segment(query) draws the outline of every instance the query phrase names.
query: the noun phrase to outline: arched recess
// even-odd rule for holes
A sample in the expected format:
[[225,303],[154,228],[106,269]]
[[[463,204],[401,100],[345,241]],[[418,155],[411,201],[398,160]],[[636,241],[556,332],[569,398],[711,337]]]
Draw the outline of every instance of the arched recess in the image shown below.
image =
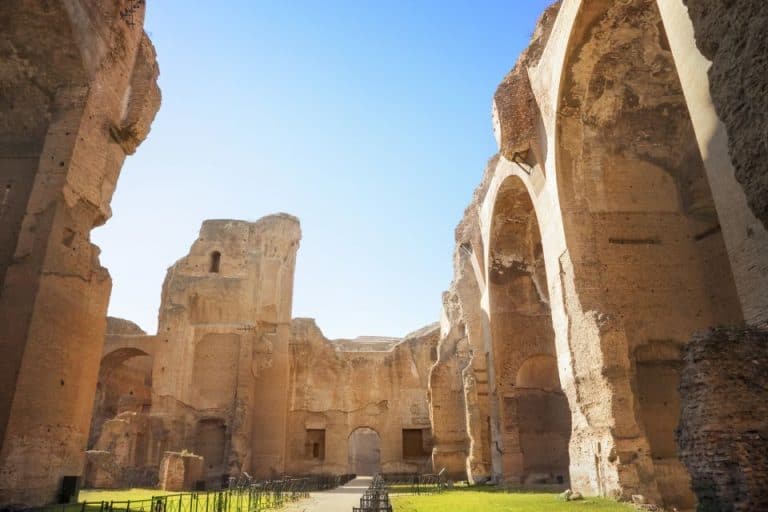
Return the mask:
[[584,2],[574,25],[565,62],[558,115],[557,182],[567,248],[569,280],[575,297],[566,307],[571,326],[568,338],[585,422],[571,447],[580,486],[589,486],[586,491],[645,495],[652,500],[660,498],[668,505],[689,508],[694,504],[687,473],[676,457],[673,429],[679,413],[677,390],[680,350],[694,331],[715,325],[741,323],[742,316],[717,216],[691,121],[656,3],[652,0],[608,1]]
[[358,427],[351,432],[348,438],[348,463],[350,472],[359,475],[374,475],[380,472],[381,468],[381,455],[380,448],[381,440],[377,431],[368,427]]
[[93,447],[98,439],[104,422],[113,418],[120,413],[129,411],[138,412],[147,412],[151,406],[152,376],[152,356],[140,349],[131,347],[122,347],[106,354],[101,360],[88,444],[89,448]]
[[561,389],[557,370],[555,340],[550,309],[540,230],[532,201],[523,181],[518,176],[509,176],[501,185],[495,200],[490,235],[488,274],[491,337],[496,380],[495,384],[500,410],[502,465],[503,479],[518,484],[568,484],[569,455],[568,448],[571,426],[571,415],[566,398]]

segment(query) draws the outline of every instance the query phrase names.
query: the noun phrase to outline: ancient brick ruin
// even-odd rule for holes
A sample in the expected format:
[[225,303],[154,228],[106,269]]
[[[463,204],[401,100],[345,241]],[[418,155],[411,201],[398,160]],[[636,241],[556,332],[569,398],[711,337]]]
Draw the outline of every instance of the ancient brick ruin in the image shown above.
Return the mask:
[[206,485],[216,487],[225,477],[246,473],[261,479],[283,474],[370,472],[408,473],[430,471],[431,434],[426,385],[438,337],[436,325],[402,339],[365,338],[354,340],[327,340],[312,319],[290,319],[295,260],[301,234],[297,219],[281,213],[255,221],[206,220],[189,254],[169,269],[163,290],[157,335],[146,335],[128,321],[110,318],[102,359],[88,453],[90,474],[99,478],[85,485],[115,488],[155,484],[166,453],[188,451],[204,458]]
[[699,499],[699,510],[708,512],[724,510],[747,511],[768,509],[768,488],[764,485],[768,474],[768,427],[766,420],[768,413],[768,331],[753,329],[726,329],[720,328],[699,334],[686,346],[680,388],[682,407],[678,437],[681,459],[691,473],[693,488]]
[[44,2],[9,0],[0,3],[0,195],[0,441],[0,504],[53,502],[57,497],[63,476],[83,474],[84,466],[83,448],[86,444],[104,334],[111,283],[108,272],[99,263],[99,249],[90,243],[90,230],[111,216],[110,202],[123,161],[142,142],[159,107],[158,70],[153,47],[142,28],[143,8],[134,13],[134,24],[127,24],[118,13],[131,2],[127,0],[102,2],[82,0]]
[[453,283],[443,296],[441,321],[403,338],[326,339],[313,319],[292,319],[293,275],[301,234],[297,218],[281,213],[254,221],[206,220],[189,253],[170,268],[163,287],[157,334],[147,334],[127,320],[105,318],[111,282],[88,233],[110,216],[109,203],[123,159],[143,140],[159,104],[154,51],[141,26],[143,6],[136,8],[130,24],[119,14],[128,1],[54,0],[42,3],[11,0],[0,3],[0,106],[0,194],[0,442],[0,506],[56,502],[64,476],[80,476],[91,486],[162,485],[170,490],[219,485],[225,476],[326,473],[427,472],[443,470],[452,478],[517,487],[558,488],[691,510],[757,510],[766,507],[766,323],[768,319],[768,238],[765,203],[766,4],[760,0],[560,0],[543,13],[528,46],[493,96],[492,116],[499,152],[492,157],[456,231]]

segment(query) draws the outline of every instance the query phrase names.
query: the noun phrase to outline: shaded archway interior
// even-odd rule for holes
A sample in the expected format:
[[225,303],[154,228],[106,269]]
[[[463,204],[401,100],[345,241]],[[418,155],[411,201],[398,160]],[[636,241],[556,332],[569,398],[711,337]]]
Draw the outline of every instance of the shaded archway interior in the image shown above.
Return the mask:
[[[634,403],[635,417],[618,418],[617,410],[604,413],[616,417],[616,436],[626,439],[637,437],[637,426],[647,439],[658,486],[665,503],[685,508],[693,504],[686,471],[677,459],[674,435],[680,409],[678,394],[680,350],[695,331],[715,325],[740,323],[742,317],[718,218],[671,52],[656,4],[651,0],[635,0],[620,3],[600,0],[583,7],[565,71],[559,121],[558,185],[568,249],[574,270],[574,281],[583,311],[600,312],[602,349],[614,383],[633,375],[626,389],[616,385],[616,403]],[[572,342],[577,351],[581,342],[577,337]],[[609,407],[596,401],[594,408]]]
[[100,434],[104,422],[126,412],[147,412],[151,406],[152,384],[152,357],[141,349],[130,347],[124,347],[115,350],[105,355],[101,362],[93,411],[88,447],[93,448]]
[[568,447],[571,429],[571,416],[566,398],[560,387],[540,231],[535,211],[528,192],[520,178],[512,176],[506,179],[499,190],[495,205],[491,231],[489,271],[490,314],[497,392],[499,396],[502,447],[495,447],[502,452],[504,480],[519,484],[569,484],[569,464]]

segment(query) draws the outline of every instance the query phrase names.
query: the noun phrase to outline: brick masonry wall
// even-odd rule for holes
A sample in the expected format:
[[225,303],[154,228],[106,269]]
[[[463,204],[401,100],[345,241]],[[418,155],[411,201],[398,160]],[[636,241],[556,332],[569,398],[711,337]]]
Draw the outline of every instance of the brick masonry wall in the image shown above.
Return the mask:
[[745,511],[768,510],[768,331],[755,329],[721,329],[712,330],[697,336],[686,348],[680,390],[682,408],[677,440],[681,459],[691,473],[693,489],[699,500],[698,511]]

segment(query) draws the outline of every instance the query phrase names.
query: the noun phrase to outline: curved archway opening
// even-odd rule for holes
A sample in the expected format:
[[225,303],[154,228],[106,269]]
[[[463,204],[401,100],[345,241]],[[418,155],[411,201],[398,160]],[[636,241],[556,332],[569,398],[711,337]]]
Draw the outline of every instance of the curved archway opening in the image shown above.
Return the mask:
[[351,472],[358,475],[374,475],[380,472],[381,468],[380,437],[376,431],[368,427],[359,427],[352,431],[348,438],[348,463]]
[[122,347],[106,354],[101,360],[88,444],[88,448],[93,448],[100,435],[104,422],[111,419],[124,412],[146,412],[151,408],[152,382],[152,369],[153,359],[148,353],[140,349],[131,347]]
[[568,449],[571,427],[571,414],[559,380],[545,266],[538,220],[528,191],[520,178],[511,176],[502,183],[495,202],[491,230],[489,266],[490,321],[496,380],[494,384],[500,401],[501,445],[491,448],[501,452],[503,477],[506,481],[525,485],[548,484],[567,486],[569,482],[569,456]]
[[[579,436],[585,441],[571,451],[595,456],[592,470],[586,458],[579,462],[584,481],[596,481],[601,493],[605,488],[601,477],[608,469],[618,479],[638,471],[653,473],[641,481],[618,483],[644,495],[659,493],[666,505],[691,508],[694,502],[687,473],[677,459],[674,432],[680,409],[678,388],[681,349],[695,331],[717,325],[742,323],[741,311],[715,207],[684,96],[655,0],[633,0],[626,2],[595,1],[583,7],[575,24],[564,70],[558,121],[558,191],[573,282],[580,309],[596,319],[597,327],[592,332],[573,330],[569,341],[574,351],[576,380],[587,387],[596,374],[606,382],[612,396],[582,404],[591,428],[609,430],[616,446],[601,452],[589,435]],[[602,366],[597,372],[583,354],[597,354]],[[637,454],[627,459],[611,457],[610,452]],[[620,467],[635,464],[634,470]]]

